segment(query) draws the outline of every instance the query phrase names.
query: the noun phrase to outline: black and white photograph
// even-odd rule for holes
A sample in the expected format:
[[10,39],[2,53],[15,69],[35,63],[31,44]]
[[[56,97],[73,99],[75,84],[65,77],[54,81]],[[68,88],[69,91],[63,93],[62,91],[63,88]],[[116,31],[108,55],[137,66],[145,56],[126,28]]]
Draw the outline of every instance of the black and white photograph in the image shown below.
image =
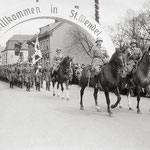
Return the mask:
[[0,150],[150,150],[150,44],[150,0],[46,0],[5,0],[0,2]]

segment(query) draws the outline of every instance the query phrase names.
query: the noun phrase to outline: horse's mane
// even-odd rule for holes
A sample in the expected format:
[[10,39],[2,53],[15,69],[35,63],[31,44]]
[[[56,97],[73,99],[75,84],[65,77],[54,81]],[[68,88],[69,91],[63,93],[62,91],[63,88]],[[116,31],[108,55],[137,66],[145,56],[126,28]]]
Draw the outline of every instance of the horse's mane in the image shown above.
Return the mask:
[[140,61],[139,60],[139,64],[142,62],[145,56],[148,52],[149,51],[145,51],[143,54],[143,55]]
[[65,56],[67,57],[64,57],[61,63],[61,64],[65,64],[69,58],[69,56]]
[[116,51],[112,56],[110,60],[109,59],[109,64],[115,63],[114,62],[117,56],[123,54],[120,52]]

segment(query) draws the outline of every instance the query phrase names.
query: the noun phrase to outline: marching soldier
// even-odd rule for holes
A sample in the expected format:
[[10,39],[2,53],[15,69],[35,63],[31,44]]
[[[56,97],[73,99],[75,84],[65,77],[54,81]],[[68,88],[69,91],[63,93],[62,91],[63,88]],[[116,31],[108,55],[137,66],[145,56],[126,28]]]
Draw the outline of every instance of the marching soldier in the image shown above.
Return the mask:
[[10,84],[10,88],[13,88],[15,77],[15,66],[14,65],[10,65],[9,72],[10,73],[9,80]]
[[28,91],[30,91],[31,81],[31,67],[28,61],[27,64],[25,68],[25,75],[26,89]]
[[50,87],[51,75],[51,67],[49,63],[49,61],[47,61],[46,66],[43,68],[44,78],[46,82],[46,90],[50,91]]

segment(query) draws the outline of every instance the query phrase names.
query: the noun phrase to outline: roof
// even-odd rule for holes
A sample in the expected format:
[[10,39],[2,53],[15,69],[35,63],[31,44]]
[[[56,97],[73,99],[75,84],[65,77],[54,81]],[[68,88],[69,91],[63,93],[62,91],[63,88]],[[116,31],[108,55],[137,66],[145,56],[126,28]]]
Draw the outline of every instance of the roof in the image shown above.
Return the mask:
[[[44,36],[47,35],[51,32],[52,32],[63,23],[61,22],[54,22],[56,23],[52,23],[47,25],[40,28],[40,33],[38,35],[39,39],[40,38]],[[31,41],[35,41],[36,39],[36,35],[29,40]]]
[[63,22],[56,22],[54,23],[49,24],[46,26],[44,26],[40,28],[40,34],[43,34],[46,30],[48,32],[53,30],[54,29]]
[[9,39],[9,40],[13,41],[11,40],[20,41],[24,41],[29,40],[35,36],[33,35],[14,35]]
[[33,37],[35,36],[33,35],[14,35],[7,41],[6,45],[6,49],[4,50],[14,50],[14,46],[17,41],[18,43],[18,41],[22,43],[22,49],[28,49],[27,41],[28,41]]
[[4,51],[5,49],[5,47],[1,46],[0,47],[0,52]]

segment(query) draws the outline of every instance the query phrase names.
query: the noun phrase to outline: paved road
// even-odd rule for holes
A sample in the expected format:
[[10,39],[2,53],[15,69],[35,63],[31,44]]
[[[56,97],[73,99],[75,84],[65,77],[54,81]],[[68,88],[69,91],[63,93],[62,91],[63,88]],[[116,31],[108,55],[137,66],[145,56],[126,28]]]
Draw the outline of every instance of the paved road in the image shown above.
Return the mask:
[[[0,150],[150,150],[150,113],[148,112],[150,105],[150,100],[147,98],[142,98],[141,105],[142,114],[136,114],[136,111],[130,111],[128,109],[125,96],[122,96],[123,109],[116,108],[113,112],[113,116],[109,117],[106,111],[106,104],[104,94],[99,91],[99,104],[102,112],[97,112],[94,106],[94,103],[92,95],[93,91],[91,88],[87,88],[85,92],[84,101],[85,110],[83,111],[79,110],[79,87],[72,85],[70,88],[70,94],[71,100],[69,101],[63,100],[57,97],[53,97],[51,92],[49,92],[44,89],[40,92],[36,91],[32,88],[31,92],[26,92],[25,89],[20,89],[15,87],[15,89],[9,89],[8,83],[0,82]],[[134,110],[136,105],[136,98],[131,98]],[[112,103],[117,99],[112,93],[111,96],[111,101]]]

